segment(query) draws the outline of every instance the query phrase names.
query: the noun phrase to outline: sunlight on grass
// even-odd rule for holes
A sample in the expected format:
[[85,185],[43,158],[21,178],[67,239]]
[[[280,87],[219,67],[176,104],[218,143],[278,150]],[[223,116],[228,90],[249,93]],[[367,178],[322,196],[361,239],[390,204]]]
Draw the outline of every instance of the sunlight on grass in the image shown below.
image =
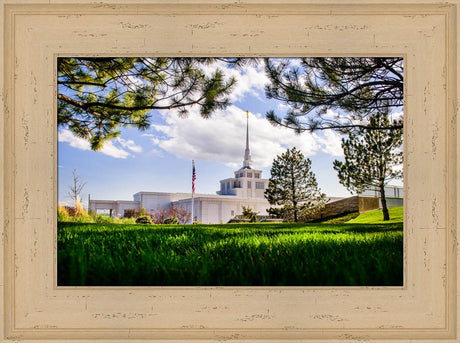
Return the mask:
[[320,286],[402,286],[403,257],[403,235],[401,223],[369,224],[307,224],[303,223],[195,225],[158,225],[71,223],[58,223],[58,286],[202,286],[293,286],[297,285]]
[[403,207],[393,207],[389,209],[390,221],[383,221],[383,214],[381,209],[362,213],[357,217],[347,222],[348,223],[359,224],[390,223],[403,223]]

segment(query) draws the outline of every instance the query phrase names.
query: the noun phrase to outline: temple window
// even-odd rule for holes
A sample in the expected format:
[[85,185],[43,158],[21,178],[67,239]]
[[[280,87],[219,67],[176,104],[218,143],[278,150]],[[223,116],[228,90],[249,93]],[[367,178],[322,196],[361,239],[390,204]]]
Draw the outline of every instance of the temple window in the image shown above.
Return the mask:
[[264,182],[256,182],[256,189],[264,189]]

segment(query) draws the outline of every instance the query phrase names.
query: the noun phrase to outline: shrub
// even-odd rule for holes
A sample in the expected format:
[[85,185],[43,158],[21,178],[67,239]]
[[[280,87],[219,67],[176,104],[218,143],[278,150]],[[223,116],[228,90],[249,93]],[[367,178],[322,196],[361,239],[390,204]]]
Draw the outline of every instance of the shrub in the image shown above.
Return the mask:
[[152,224],[152,220],[150,216],[140,216],[136,219],[136,223],[139,224]]
[[114,223],[114,219],[109,216],[103,215],[96,215],[94,218],[94,222],[100,224]]
[[171,216],[173,217],[169,217],[164,220],[164,224],[179,224],[179,219],[177,217]]
[[60,205],[58,205],[58,209],[57,218],[58,222],[66,222],[71,221],[71,219],[65,207]]
[[178,218],[178,223],[183,224],[189,223],[191,218],[191,212],[184,209],[182,206],[169,205],[171,206],[168,208],[163,208],[159,205],[156,210],[152,215],[154,224],[160,224],[164,223],[167,218],[174,217]]
[[242,217],[246,219],[249,219],[250,222],[257,222],[257,216],[259,212],[256,212],[249,207],[242,206]]
[[146,207],[142,207],[138,213],[138,217],[145,216],[149,215],[148,214],[148,213],[145,208]]
[[136,210],[134,209],[127,209],[124,212],[124,214],[123,218],[131,218],[136,217]]
[[71,217],[75,217],[77,213],[77,211],[75,207],[69,206],[64,206],[64,208],[69,216]]

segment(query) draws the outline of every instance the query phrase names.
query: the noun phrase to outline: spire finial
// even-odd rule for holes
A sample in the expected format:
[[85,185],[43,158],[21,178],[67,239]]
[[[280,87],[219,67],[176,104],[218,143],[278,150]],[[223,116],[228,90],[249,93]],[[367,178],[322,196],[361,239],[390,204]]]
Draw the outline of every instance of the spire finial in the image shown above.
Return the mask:
[[250,168],[252,167],[252,163],[250,151],[249,146],[249,111],[246,111],[247,119],[246,141],[245,156],[244,154],[243,168]]

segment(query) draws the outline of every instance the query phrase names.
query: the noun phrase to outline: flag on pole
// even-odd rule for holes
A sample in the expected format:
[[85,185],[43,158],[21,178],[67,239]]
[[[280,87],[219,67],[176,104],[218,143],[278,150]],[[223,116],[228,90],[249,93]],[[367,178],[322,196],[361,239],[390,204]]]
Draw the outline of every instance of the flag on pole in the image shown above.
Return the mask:
[[195,167],[194,160],[192,160],[192,193],[195,193],[195,186],[196,176],[196,172]]

